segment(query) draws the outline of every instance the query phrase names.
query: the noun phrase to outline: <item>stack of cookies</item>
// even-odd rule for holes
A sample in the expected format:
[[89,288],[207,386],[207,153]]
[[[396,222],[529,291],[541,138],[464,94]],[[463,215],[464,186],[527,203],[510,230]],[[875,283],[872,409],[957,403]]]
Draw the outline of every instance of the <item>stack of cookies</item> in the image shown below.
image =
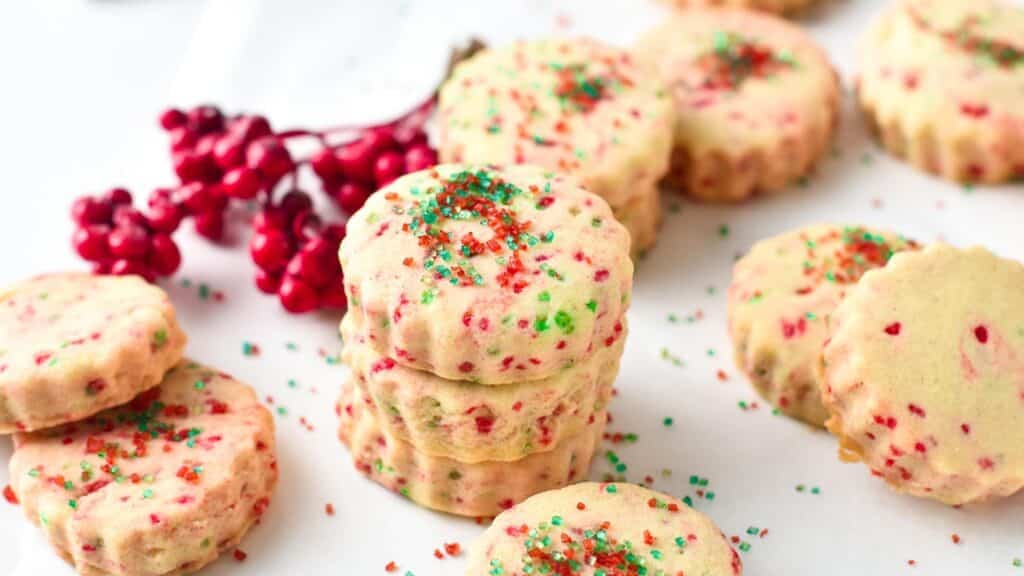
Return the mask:
[[625,318],[633,282],[629,235],[604,200],[582,189],[573,179],[530,166],[500,168],[471,165],[444,165],[403,177],[377,193],[350,220],[340,254],[350,308],[341,325],[345,360],[352,372],[339,403],[341,440],[349,446],[356,466],[373,479],[426,507],[469,516],[492,516],[535,493],[583,479],[607,420],[606,408],[626,335]]
[[218,371],[182,359],[186,339],[167,294],[136,276],[125,277],[55,274],[36,277],[0,291],[0,434],[15,432],[8,499],[21,502],[28,518],[42,528],[58,553],[82,574],[129,575],[192,572],[213,561],[224,550],[234,546],[265,511],[277,480],[273,419],[250,387]]
[[575,176],[586,189],[604,198],[631,235],[634,254],[654,245],[661,217],[658,183],[669,170],[675,115],[673,100],[654,67],[641,64],[627,51],[589,38],[535,40],[482,51],[456,68],[439,93],[439,154],[442,161],[506,164],[532,164]]

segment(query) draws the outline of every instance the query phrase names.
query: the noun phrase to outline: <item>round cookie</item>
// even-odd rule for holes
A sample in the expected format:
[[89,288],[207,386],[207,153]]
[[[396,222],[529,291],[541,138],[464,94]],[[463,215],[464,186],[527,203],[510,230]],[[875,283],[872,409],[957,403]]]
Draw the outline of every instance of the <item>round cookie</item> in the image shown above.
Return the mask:
[[877,20],[866,36],[860,49],[858,95],[862,109],[885,148],[918,168],[955,181],[1001,183],[1024,175],[1024,9],[992,0],[903,0]]
[[828,337],[827,322],[830,315],[851,287],[868,271],[885,265],[896,252],[918,248],[916,243],[892,233],[862,228],[822,224],[803,228],[758,242],[734,267],[728,298],[729,331],[733,344],[736,365],[745,373],[759,394],[785,414],[816,426],[824,426],[828,414],[820,399],[820,385],[817,370],[822,348]]
[[790,14],[800,12],[813,4],[815,0],[662,0],[678,8],[725,7],[748,9],[780,14]]
[[466,576],[496,575],[557,574],[588,576],[643,574],[673,576],[679,575],[740,576],[743,564],[722,533],[709,518],[675,498],[637,485],[621,483],[603,484],[588,482],[539,494],[502,513],[473,545],[469,554]]
[[97,276],[80,273],[61,273],[39,276],[0,290],[0,433],[36,430],[79,420],[116,405],[123,404],[141,392],[157,385],[166,372],[181,359],[187,337],[177,323],[174,309],[166,293],[138,277]]
[[674,153],[668,182],[700,200],[731,202],[743,200],[759,192],[776,192],[809,173],[818,158],[827,150],[838,119],[839,81],[824,51],[800,27],[773,16],[743,10],[699,9],[679,12],[640,39],[636,50],[639,58],[658,66],[672,93],[677,110]]
[[480,386],[469,382],[447,380],[426,372],[406,368],[379,354],[353,334],[351,322],[347,316],[342,322],[341,331],[345,346],[341,355],[362,395],[373,400],[375,417],[388,434],[412,445],[421,452],[469,463],[488,461],[514,461],[533,454],[554,449],[565,440],[578,434],[586,427],[592,415],[603,411],[610,398],[625,340],[620,337],[611,347],[600,346],[592,355],[550,378],[504,386]]
[[495,167],[445,165],[402,177],[372,196],[348,222],[348,233],[339,250],[353,330],[380,354],[411,368],[428,371],[444,378],[493,385],[549,378],[621,337],[632,284],[628,233],[614,218],[606,202],[577,186],[573,180],[529,166]]
[[371,401],[349,382],[343,388],[338,407],[340,418],[339,437],[349,448],[356,468],[367,477],[425,507],[453,514],[474,517],[491,517],[536,493],[564,486],[585,477],[607,422],[607,412],[592,414],[586,427],[576,436],[567,438],[549,451],[536,453],[514,462],[489,462],[467,463],[423,453],[404,441],[389,435],[376,419]]
[[862,461],[898,491],[957,505],[1007,496],[1024,487],[1024,316],[1024,265],[997,257],[983,248],[961,250],[937,243],[921,251],[897,254],[885,268],[867,273],[832,315],[830,340],[824,349],[824,402],[832,415],[827,427],[841,440],[841,456]]
[[194,572],[215,559],[220,552],[235,545],[266,508],[277,479],[273,420],[250,387],[214,370],[186,361],[169,371],[161,384],[122,406],[96,415],[88,420],[40,432],[17,434],[10,464],[11,485],[29,519],[39,525],[56,549],[84,576],[128,575],[159,576]]
[[[673,105],[655,69],[637,63],[628,51],[587,38],[534,40],[486,50],[459,64],[439,92],[439,155],[442,161],[497,164],[532,164],[575,176],[585,188],[604,198],[616,211],[642,195],[658,197],[657,183],[668,170],[672,141]],[[634,251],[640,252],[651,245],[634,239]]]

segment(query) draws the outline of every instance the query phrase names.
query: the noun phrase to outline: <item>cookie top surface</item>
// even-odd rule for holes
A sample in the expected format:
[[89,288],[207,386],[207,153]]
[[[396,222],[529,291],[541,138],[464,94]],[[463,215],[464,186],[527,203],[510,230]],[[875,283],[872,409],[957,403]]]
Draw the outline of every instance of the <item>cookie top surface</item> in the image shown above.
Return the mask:
[[165,291],[136,277],[97,276],[79,273],[60,273],[39,276],[0,290],[0,432],[37,429],[79,419],[127,401],[140,392],[157,384],[163,373],[181,358],[186,338],[177,323],[174,309]]
[[[822,347],[828,337],[827,319],[845,295],[867,271],[884,266],[896,252],[917,248],[917,243],[890,232],[821,223],[760,241],[735,265],[729,295],[730,332],[737,350],[737,363],[765,388],[762,392],[786,413],[820,426],[824,424],[826,414],[819,399],[816,370]],[[802,384],[811,386],[805,397],[800,397]]]
[[596,346],[610,346],[622,333],[621,320],[628,306],[632,280],[628,233],[614,218],[604,200],[578,187],[573,181],[526,165],[504,168],[444,165],[403,177],[375,194],[348,223],[348,233],[339,250],[350,308],[357,330],[382,354],[406,366],[430,371],[445,378],[497,384],[548,377],[588,355]]
[[910,129],[928,126],[943,132],[968,133],[987,139],[1009,140],[1024,119],[1024,108],[1020,104],[1024,86],[1024,9],[993,0],[904,0],[880,17],[865,36],[860,52],[861,98],[880,110],[883,124],[895,116]]
[[440,155],[443,161],[506,164],[532,164],[575,176],[588,188],[617,208],[628,200],[637,184],[654,184],[667,170],[672,136],[673,106],[655,70],[637,63],[629,52],[588,38],[526,41],[484,51],[457,66],[439,93]]
[[938,243],[922,251],[897,254],[885,268],[867,274],[834,313],[831,339],[824,349],[825,401],[834,415],[829,428],[852,441],[868,465],[906,490],[956,504],[1011,493],[1024,485],[1024,417],[1024,295],[1024,265],[999,258],[982,248],[960,250]]
[[775,146],[780,141],[802,137],[811,127],[832,125],[838,94],[837,78],[825,54],[809,35],[797,26],[779,18],[750,11],[727,9],[694,9],[675,14],[642,38],[637,45],[638,59],[654,63],[668,84],[677,108],[676,145],[698,155],[713,151],[734,155],[741,151]]
[[[115,574],[164,574],[193,562],[210,562],[223,541],[232,541],[262,512],[277,478],[273,420],[250,387],[216,371],[185,360],[169,372],[161,385],[140,395],[126,405],[97,414],[86,421],[38,432],[17,434],[10,467],[11,485],[29,515],[44,527],[57,547],[69,555],[76,566],[86,566]],[[140,548],[158,550],[151,554],[140,554]]]
[[566,574],[592,576],[617,570],[616,574],[705,574],[719,576],[742,574],[741,560],[711,520],[674,497],[631,484],[602,484],[587,482],[536,495],[499,515],[488,530],[472,545],[466,576],[486,575],[519,576],[530,574]]

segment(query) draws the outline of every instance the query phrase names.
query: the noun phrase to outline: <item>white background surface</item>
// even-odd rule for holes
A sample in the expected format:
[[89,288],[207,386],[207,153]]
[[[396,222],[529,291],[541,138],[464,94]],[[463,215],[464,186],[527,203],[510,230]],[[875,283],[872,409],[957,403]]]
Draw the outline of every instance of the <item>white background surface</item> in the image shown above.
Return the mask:
[[[613,407],[611,431],[638,434],[636,444],[611,446],[629,466],[625,476],[634,482],[653,475],[655,488],[694,499],[727,533],[752,543],[743,557],[747,574],[779,576],[926,574],[1024,575],[1012,559],[1024,556],[1024,495],[991,505],[955,510],[891,493],[862,466],[839,464],[833,439],[761,409],[743,411],[737,405],[757,398],[731,363],[723,305],[732,259],[761,237],[822,220],[889,226],[924,241],[943,238],[957,245],[984,244],[1007,256],[1024,259],[1024,190],[1021,185],[970,191],[923,176],[885,157],[872,145],[847,100],[841,138],[808,186],[779,197],[728,209],[669,200],[682,209],[667,218],[659,244],[638,268],[629,340]],[[73,196],[124,183],[143,197],[154,186],[172,182],[164,139],[154,120],[162,106],[212,101],[231,111],[265,112],[276,126],[323,125],[386,118],[416,103],[440,76],[451,44],[474,33],[495,42],[550,33],[588,33],[625,45],[660,17],[661,10],[646,0],[506,1],[391,0],[319,2],[152,0],[4,2],[0,10],[0,159],[5,181],[0,196],[0,284],[49,269],[83,268],[70,251],[68,208]],[[243,574],[376,575],[392,560],[417,576],[462,574],[461,560],[436,560],[431,553],[447,541],[468,545],[483,528],[469,521],[424,511],[358,476],[334,434],[333,402],[346,370],[325,360],[339,352],[334,316],[292,317],[254,289],[244,245],[248,229],[236,222],[231,232],[234,246],[216,247],[197,241],[187,225],[177,235],[186,259],[179,276],[167,284],[190,337],[189,354],[247,380],[287,410],[277,417],[282,484],[263,523],[242,542],[248,561],[222,560],[204,572],[212,576]],[[0,501],[0,575],[71,575],[17,508]],[[826,46],[849,85],[855,40],[884,1],[850,0],[826,5],[805,22]],[[689,476],[707,477],[714,500],[696,498]],[[199,282],[225,293],[224,303],[199,298]],[[591,471],[596,480],[611,469],[600,456]],[[260,356],[242,356],[244,340],[260,345]],[[9,457],[10,441],[0,438],[0,462]],[[745,534],[750,526],[770,530],[763,539]],[[337,509],[333,518],[323,512],[328,501]],[[6,467],[0,466],[0,487],[7,484]],[[703,320],[686,321],[700,310]]]

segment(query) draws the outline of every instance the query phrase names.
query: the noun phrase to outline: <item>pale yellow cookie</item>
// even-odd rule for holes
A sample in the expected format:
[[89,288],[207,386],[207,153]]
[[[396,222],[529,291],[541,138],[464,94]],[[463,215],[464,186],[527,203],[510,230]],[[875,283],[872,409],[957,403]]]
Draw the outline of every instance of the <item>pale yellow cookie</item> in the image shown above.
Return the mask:
[[712,201],[731,202],[743,200],[759,192],[777,192],[807,174],[826,150],[838,120],[839,80],[823,50],[800,27],[770,15],[741,10],[704,9],[679,12],[644,36],[636,47],[638,58],[656,65],[669,85],[677,110],[675,145],[669,182],[695,198]]
[[536,495],[502,513],[473,545],[470,551],[466,576],[570,575],[577,576],[649,575],[678,576],[738,576],[742,574],[742,562],[721,531],[709,518],[672,496],[631,484],[619,483],[603,484],[588,482]]
[[662,210],[660,196],[657,187],[652,187],[651,192],[639,193],[619,208],[612,208],[616,218],[628,231],[631,239],[631,253],[635,256],[640,256],[655,245],[662,220]]
[[236,543],[264,513],[278,478],[273,420],[250,387],[216,371],[185,360],[167,374],[162,383],[126,404],[77,423],[38,432],[16,434],[10,466],[11,485],[29,519],[39,525],[55,548],[84,576],[159,576],[195,572]]
[[844,457],[863,462],[898,491],[955,505],[1009,496],[1024,486],[1024,265],[1002,259],[982,248],[962,250],[938,243],[919,252],[898,253],[886,267],[867,273],[831,316],[831,339],[823,350],[824,402],[832,415],[826,426],[841,440]]
[[349,318],[344,318],[340,329],[345,343],[341,358],[351,370],[352,379],[363,395],[373,400],[377,422],[391,435],[411,444],[420,452],[470,463],[486,461],[514,461],[535,453],[553,450],[564,440],[577,435],[586,427],[592,415],[604,411],[616,378],[625,338],[621,338],[611,347],[598,348],[592,355],[551,378],[503,386],[483,386],[463,381],[447,380],[426,372],[409,369],[377,353],[356,335]]
[[138,277],[98,276],[80,273],[60,273],[39,276],[0,290],[0,433],[37,430],[82,419],[108,408],[124,403],[136,395],[157,385],[166,372],[180,360],[187,338],[177,323],[175,311],[166,293]]
[[868,271],[885,265],[896,252],[916,248],[916,243],[895,234],[858,227],[846,227],[826,224],[806,227],[758,242],[734,267],[728,298],[729,329],[733,344],[736,364],[747,376],[760,394],[785,414],[817,426],[823,426],[828,415],[820,399],[820,385],[817,370],[822,348],[828,336],[827,319],[851,287]]
[[350,220],[340,253],[353,330],[381,355],[414,369],[429,371],[444,378],[496,385],[551,377],[621,338],[632,285],[633,264],[629,256],[629,236],[603,199],[580,188],[573,180],[529,166],[495,167],[445,165],[405,176],[377,192]]
[[886,149],[919,168],[954,181],[1000,183],[1024,175],[1024,9],[994,0],[901,0],[876,21],[864,39],[860,51],[858,93],[861,106]]
[[565,439],[550,451],[533,454],[515,462],[480,462],[471,464],[422,453],[406,442],[388,434],[374,417],[372,401],[362,396],[361,391],[350,382],[343,387],[338,409],[341,420],[338,437],[349,447],[356,468],[371,479],[422,506],[458,515],[477,517],[491,517],[536,493],[563,486],[586,477],[593,454],[599,443],[607,420],[607,415],[604,411],[592,415],[587,426],[576,436]]

